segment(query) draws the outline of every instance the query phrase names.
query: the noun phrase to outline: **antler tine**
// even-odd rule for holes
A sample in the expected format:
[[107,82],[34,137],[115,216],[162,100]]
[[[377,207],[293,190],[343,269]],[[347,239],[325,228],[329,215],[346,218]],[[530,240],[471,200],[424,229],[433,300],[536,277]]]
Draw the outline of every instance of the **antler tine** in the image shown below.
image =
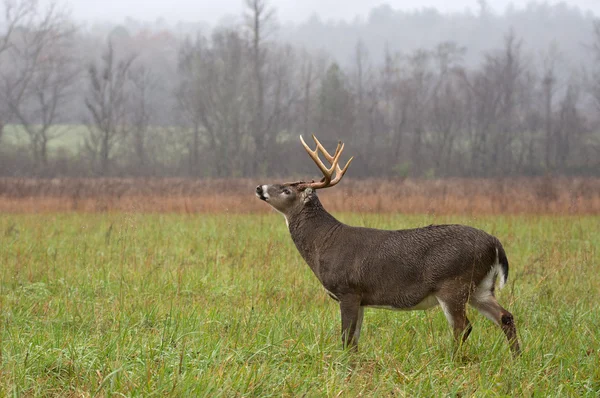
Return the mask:
[[308,183],[307,185],[315,189],[327,187],[331,180],[333,174],[334,168],[328,169],[319,158],[318,153],[319,148],[317,147],[313,152],[310,148],[304,141],[301,135],[300,138],[302,144],[309,155],[320,169],[324,176],[323,180],[319,182],[313,183]]
[[343,169],[340,169],[339,165],[337,165],[335,178],[331,181],[329,185],[330,187],[335,185],[340,181],[347,170],[354,157],[351,157],[348,161]]
[[[345,144],[339,141],[333,158],[329,153],[319,141],[314,134],[312,136],[317,145],[317,148],[321,150],[326,159],[333,165],[335,159],[339,157],[344,148]],[[352,156],[346,164],[343,169],[336,163],[335,171],[336,169],[335,177],[332,181],[329,186],[332,186],[338,183],[348,168],[353,158]]]
[[333,157],[329,153],[319,141],[316,136],[312,133],[312,137],[316,144],[318,149],[322,152],[326,159],[332,164],[335,157],[336,155],[337,157],[338,152],[342,151],[344,146],[344,144],[340,141],[338,141],[338,144]]
[[[339,160],[345,145],[340,141],[337,146],[334,156],[329,153],[318,140],[313,133],[313,138],[316,144],[315,150],[312,150],[305,142],[302,136],[300,136],[301,142],[307,152],[322,172],[324,176],[321,181],[317,182],[306,183],[307,186],[316,189],[329,187],[337,184],[341,179],[347,170],[353,158],[352,156],[343,169],[339,165]],[[318,155],[319,150],[323,155],[331,164],[331,168],[327,168],[320,159]],[[332,180],[333,175],[335,172],[335,178]]]

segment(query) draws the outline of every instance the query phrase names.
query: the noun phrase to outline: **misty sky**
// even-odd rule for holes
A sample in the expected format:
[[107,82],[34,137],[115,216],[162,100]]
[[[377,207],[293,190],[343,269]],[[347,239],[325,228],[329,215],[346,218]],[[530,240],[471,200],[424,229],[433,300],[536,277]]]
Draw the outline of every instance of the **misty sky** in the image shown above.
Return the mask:
[[[139,20],[153,21],[160,17],[164,17],[169,22],[183,21],[188,22],[204,21],[212,24],[216,23],[225,15],[229,14],[238,15],[242,13],[244,0],[86,0],[66,0],[62,2],[69,4],[75,18],[91,22],[104,21],[109,20],[118,22],[129,16]],[[306,20],[311,14],[316,13],[324,20],[335,19],[342,19],[351,20],[357,15],[367,15],[368,11],[374,7],[386,3],[397,9],[412,9],[426,7],[434,7],[444,11],[461,11],[467,8],[474,10],[478,9],[477,0],[343,0],[273,0],[269,3],[276,8],[279,22],[300,22]],[[600,15],[600,0],[565,0],[567,4],[577,6],[585,10],[592,10],[596,15]],[[488,4],[497,12],[501,12],[511,3],[518,7],[523,7],[530,0],[488,0]],[[560,0],[549,0],[548,3],[558,3]]]

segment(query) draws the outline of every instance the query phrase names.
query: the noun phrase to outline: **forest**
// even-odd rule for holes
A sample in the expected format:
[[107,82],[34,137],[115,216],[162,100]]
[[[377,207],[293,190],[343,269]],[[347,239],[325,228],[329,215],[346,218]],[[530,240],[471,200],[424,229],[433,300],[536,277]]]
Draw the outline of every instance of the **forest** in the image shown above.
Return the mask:
[[600,176],[600,22],[590,13],[562,4],[531,3],[528,7],[493,13],[482,0],[479,11],[444,15],[435,10],[401,11],[380,5],[365,18],[351,22],[322,21],[315,17],[296,25],[279,23],[274,5],[265,0],[247,0],[244,14],[213,26],[136,21],[132,17],[121,23],[81,25],[58,3],[46,7],[35,0],[4,0],[0,6],[5,21],[0,23],[0,177],[183,177],[216,178],[305,175],[314,171],[297,139],[315,133],[328,148],[341,140],[347,144],[347,154],[355,156],[352,173],[355,178],[380,177],[499,177],[555,175]]

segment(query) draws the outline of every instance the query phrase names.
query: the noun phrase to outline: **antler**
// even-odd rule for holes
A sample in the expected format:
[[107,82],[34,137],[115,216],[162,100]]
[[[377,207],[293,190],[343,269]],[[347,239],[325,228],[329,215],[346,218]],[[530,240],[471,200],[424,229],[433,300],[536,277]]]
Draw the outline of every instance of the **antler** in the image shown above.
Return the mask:
[[[302,183],[302,185],[315,189],[325,188],[334,186],[340,181],[347,170],[354,157],[350,158],[343,169],[338,164],[341,154],[344,148],[344,144],[340,141],[333,156],[328,152],[313,134],[312,136],[317,146],[314,151],[308,146],[300,135],[300,139],[302,144],[310,156],[324,175],[320,182]],[[331,167],[327,168],[320,159],[318,155],[319,150],[331,165]],[[332,178],[335,171],[335,178]]]

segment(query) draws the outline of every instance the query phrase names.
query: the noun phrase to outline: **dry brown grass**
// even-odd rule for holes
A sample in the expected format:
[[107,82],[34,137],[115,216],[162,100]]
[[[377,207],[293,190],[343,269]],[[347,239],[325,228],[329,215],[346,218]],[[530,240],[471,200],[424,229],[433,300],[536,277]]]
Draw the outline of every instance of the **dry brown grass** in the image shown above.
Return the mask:
[[[348,179],[334,189],[321,191],[320,195],[327,209],[334,212],[341,211],[391,213],[480,214],[537,214],[550,213],[573,214],[600,214],[600,178],[543,178],[414,180],[356,180]],[[9,213],[86,212],[101,212],[222,213],[226,212],[241,213],[267,212],[270,208],[254,197],[254,187],[261,179],[198,180],[188,179],[63,179],[45,180],[0,178],[0,212]]]

